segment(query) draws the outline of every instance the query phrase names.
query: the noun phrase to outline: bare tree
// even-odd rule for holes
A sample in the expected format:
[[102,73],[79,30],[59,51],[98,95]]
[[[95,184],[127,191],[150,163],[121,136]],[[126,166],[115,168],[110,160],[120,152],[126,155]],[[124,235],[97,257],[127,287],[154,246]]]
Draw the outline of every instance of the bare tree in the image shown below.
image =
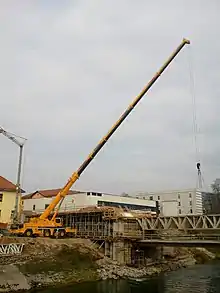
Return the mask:
[[213,193],[220,196],[220,184],[216,181],[212,183],[211,186]]

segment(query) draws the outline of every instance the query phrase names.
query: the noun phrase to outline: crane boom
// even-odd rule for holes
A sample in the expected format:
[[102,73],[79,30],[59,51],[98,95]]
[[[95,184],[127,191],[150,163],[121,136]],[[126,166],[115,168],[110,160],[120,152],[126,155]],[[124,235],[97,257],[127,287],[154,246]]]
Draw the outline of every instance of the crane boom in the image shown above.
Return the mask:
[[190,41],[184,38],[181,43],[171,55],[168,59],[164,64],[143,89],[136,97],[116,122],[110,129],[106,135],[102,138],[94,149],[76,171],[71,176],[66,184],[52,201],[45,211],[41,214],[40,219],[42,220],[46,220],[50,214],[64,197],[68,194],[69,191],[72,186],[91,162],[113,134],[130,113],[135,107],[142,98],[148,91],[164,71],[181,50],[186,44],[190,44]]

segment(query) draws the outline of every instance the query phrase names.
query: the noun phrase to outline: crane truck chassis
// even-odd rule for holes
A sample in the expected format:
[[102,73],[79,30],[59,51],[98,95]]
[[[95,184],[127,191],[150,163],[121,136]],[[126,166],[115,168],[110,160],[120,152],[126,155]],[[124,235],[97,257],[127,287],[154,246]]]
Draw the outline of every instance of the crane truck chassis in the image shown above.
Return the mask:
[[[135,98],[133,101],[110,129],[106,135],[102,138],[93,150],[80,166],[71,176],[65,185],[51,202],[50,204],[40,216],[41,217],[30,218],[29,222],[11,227],[10,231],[13,235],[30,237],[34,236],[55,237],[62,237],[74,235],[76,231],[70,227],[64,227],[61,222],[59,218],[56,217],[58,213],[63,200],[68,193],[70,189],[73,185],[79,178],[83,172],[88,166],[106,143],[117,129],[131,112],[156,81],[182,49],[186,44],[190,44],[190,41],[184,38],[181,43],[171,55],[168,59],[164,64],[143,89]],[[50,220],[49,218],[53,212],[53,216]]]
[[48,223],[48,226],[39,226],[36,221],[36,225],[32,220],[35,218],[32,218],[29,226],[29,223],[19,224],[19,227],[15,227],[15,228],[11,227],[10,233],[17,236],[32,237],[42,237],[59,238],[70,237],[74,237],[76,233],[76,229],[74,229],[70,227],[64,227],[60,218],[56,218],[56,222],[54,223]]

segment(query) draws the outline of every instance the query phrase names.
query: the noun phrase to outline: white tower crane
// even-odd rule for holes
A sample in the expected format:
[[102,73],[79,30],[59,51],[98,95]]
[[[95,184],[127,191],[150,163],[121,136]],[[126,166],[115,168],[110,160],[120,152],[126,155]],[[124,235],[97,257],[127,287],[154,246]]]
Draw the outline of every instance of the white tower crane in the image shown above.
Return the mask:
[[[23,148],[26,138],[24,138],[8,132],[1,127],[0,128],[0,134],[2,134],[17,145],[19,146],[19,154],[18,169],[17,173],[16,192],[15,207],[13,219],[13,223],[16,224],[19,222],[20,218],[19,200],[21,196],[21,182],[20,184],[21,178],[21,170],[22,164]],[[23,141],[18,140],[17,137],[21,139]]]

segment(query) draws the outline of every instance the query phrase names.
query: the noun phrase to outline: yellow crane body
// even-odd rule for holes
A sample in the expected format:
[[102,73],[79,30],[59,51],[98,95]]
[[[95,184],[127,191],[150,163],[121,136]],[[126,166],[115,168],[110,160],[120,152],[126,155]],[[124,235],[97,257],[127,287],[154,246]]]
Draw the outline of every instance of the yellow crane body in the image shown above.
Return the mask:
[[[99,152],[106,143],[121,124],[135,107],[152,86],[157,80],[164,71],[178,54],[186,44],[190,44],[190,41],[184,38],[181,43],[171,55],[164,64],[143,89],[135,98],[133,101],[110,129],[107,134],[103,137],[89,155],[75,172],[71,176],[65,185],[51,202],[50,204],[40,216],[41,217],[31,218],[28,223],[20,224],[18,227],[11,229],[11,232],[16,235],[29,236],[33,236],[58,237],[62,237],[72,235],[76,232],[75,229],[64,227],[61,222],[59,218],[56,217],[58,213],[59,208],[63,200],[68,193],[70,189],[73,185],[79,178],[83,172]],[[51,219],[48,218],[53,213],[54,213]]]

